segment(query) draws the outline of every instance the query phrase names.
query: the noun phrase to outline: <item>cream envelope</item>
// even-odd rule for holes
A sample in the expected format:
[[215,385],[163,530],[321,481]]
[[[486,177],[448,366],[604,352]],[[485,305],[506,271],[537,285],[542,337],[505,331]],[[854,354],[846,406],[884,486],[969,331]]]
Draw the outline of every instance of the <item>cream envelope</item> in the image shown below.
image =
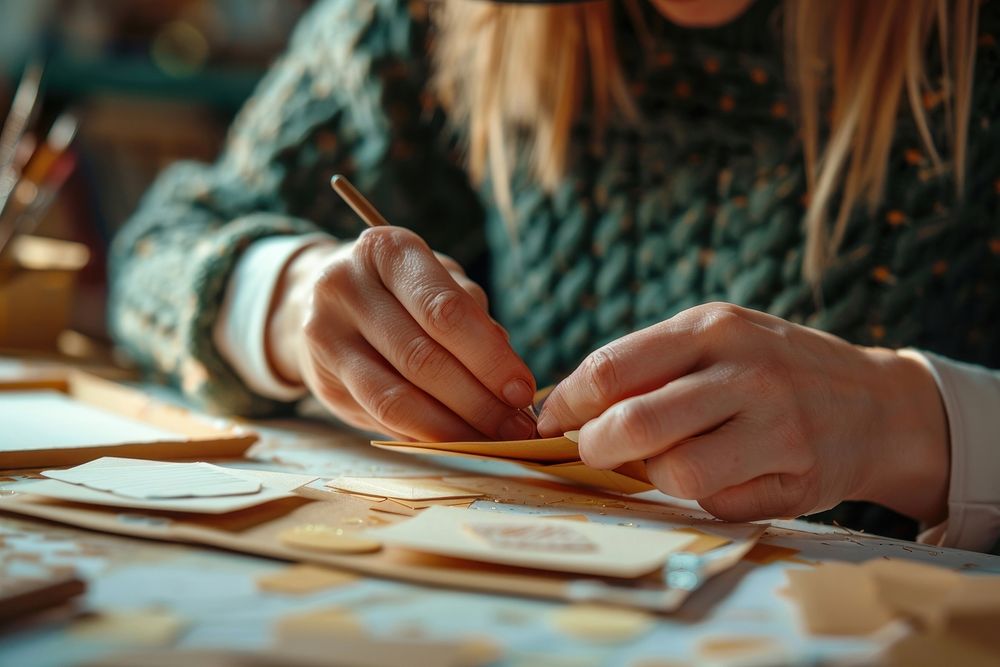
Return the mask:
[[438,555],[520,567],[603,576],[630,578],[638,577],[662,567],[669,555],[682,550],[698,538],[694,534],[675,531],[650,530],[569,520],[505,514],[433,505],[412,519],[386,527],[365,531],[371,536],[386,544]]
[[516,464],[581,484],[631,494],[652,490],[643,464],[639,462],[627,464],[615,470],[599,470],[585,465],[580,459],[577,442],[565,437],[513,441],[463,442],[428,442],[372,441],[373,446],[392,451],[428,455],[440,455],[491,460],[500,460]]

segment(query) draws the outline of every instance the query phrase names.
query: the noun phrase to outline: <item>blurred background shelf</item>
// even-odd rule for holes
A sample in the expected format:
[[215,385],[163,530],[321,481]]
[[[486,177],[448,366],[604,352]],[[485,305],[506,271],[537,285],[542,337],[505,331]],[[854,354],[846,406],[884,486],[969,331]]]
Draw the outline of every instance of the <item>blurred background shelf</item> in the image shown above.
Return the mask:
[[90,249],[91,260],[80,276],[71,327],[97,338],[105,337],[106,249],[111,238],[134,210],[140,197],[163,168],[178,159],[215,160],[231,119],[276,56],[282,52],[295,24],[311,3],[307,0],[3,0],[0,4],[0,119],[7,113],[14,90],[28,60],[41,53],[45,61],[41,112],[34,128],[42,135],[58,114],[71,107],[80,117],[80,132],[75,148],[78,167],[34,232],[39,235],[82,243]]

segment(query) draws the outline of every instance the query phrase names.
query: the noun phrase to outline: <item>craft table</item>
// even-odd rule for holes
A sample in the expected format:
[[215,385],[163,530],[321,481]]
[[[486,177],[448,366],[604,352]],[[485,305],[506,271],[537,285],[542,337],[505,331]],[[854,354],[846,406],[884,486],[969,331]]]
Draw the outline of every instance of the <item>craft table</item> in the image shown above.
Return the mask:
[[[764,642],[772,648],[768,663],[811,664],[839,659],[862,663],[889,640],[881,635],[865,639],[812,637],[803,630],[795,604],[779,592],[786,584],[785,570],[828,560],[863,561],[875,558],[910,559],[958,569],[1000,573],[1000,557],[924,546],[800,521],[773,521],[754,556],[704,585],[676,614],[654,617],[651,627],[626,641],[576,636],[556,621],[567,605],[535,600],[420,587],[387,580],[363,579],[313,594],[291,595],[259,591],[257,582],[263,575],[289,567],[286,563],[217,550],[107,535],[0,514],[0,554],[29,568],[45,565],[72,565],[88,583],[88,589],[72,609],[56,610],[6,628],[0,636],[0,664],[38,667],[77,664],[131,651],[159,651],[160,663],[144,658],[143,664],[205,664],[174,652],[213,649],[265,651],[271,644],[276,624],[289,615],[334,606],[346,611],[371,637],[419,642],[488,640],[503,655],[495,664],[576,666],[704,664],[715,639]],[[513,465],[448,458],[412,457],[373,449],[362,436],[319,423],[293,420],[253,424],[262,438],[250,451],[250,459],[230,464],[323,476],[498,475],[498,497],[477,501],[475,509],[534,513],[585,514],[592,520],[639,526],[645,520],[632,517],[635,504],[626,498],[614,503],[595,502],[582,493],[576,500],[546,492],[556,486]],[[80,611],[111,613],[123,618],[122,630],[87,631],[79,622]],[[511,475],[540,490],[525,505],[506,502],[500,491]],[[420,652],[398,657],[401,663],[421,665]],[[714,664],[746,664],[720,656]],[[21,479],[7,479],[0,487],[15,488]],[[113,664],[130,664],[128,656]]]

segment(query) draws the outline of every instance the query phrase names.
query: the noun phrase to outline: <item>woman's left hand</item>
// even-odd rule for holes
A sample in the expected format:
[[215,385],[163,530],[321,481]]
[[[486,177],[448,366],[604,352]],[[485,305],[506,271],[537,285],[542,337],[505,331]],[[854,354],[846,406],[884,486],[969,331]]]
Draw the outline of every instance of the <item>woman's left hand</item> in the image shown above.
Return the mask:
[[723,303],[702,305],[611,343],[591,354],[547,399],[537,427],[544,437],[579,428],[581,458],[594,468],[613,469],[629,461],[645,461],[650,481],[667,495],[696,500],[716,517],[733,521],[799,516],[829,508],[846,499],[871,500],[930,523],[945,517],[949,469],[948,429],[943,406],[933,377],[921,362],[885,349],[857,347],[834,336],[755,311]]

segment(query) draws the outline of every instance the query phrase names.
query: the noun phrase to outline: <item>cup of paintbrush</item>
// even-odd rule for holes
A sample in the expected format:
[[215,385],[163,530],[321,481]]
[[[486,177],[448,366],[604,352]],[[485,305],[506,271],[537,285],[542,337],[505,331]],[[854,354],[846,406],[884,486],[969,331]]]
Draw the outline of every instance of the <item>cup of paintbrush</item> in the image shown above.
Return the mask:
[[20,177],[0,211],[0,264],[14,238],[19,234],[32,232],[76,166],[76,159],[69,151],[78,129],[77,116],[71,112],[66,112],[57,118],[47,135],[44,143],[36,149],[22,170]]

